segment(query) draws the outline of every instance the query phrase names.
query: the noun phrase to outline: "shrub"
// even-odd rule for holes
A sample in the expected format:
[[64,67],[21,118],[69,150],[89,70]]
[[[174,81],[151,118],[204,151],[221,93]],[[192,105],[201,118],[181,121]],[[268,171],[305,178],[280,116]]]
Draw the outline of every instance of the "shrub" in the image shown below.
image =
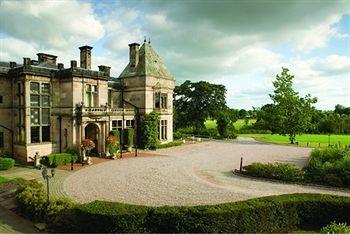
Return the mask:
[[338,233],[350,234],[350,226],[346,226],[348,225],[345,223],[340,223],[332,222],[332,223],[326,226],[321,229],[321,233],[327,233],[325,234],[331,233],[329,234]]
[[269,163],[265,164],[261,163],[253,163],[249,165],[243,167],[244,171],[242,172],[247,175],[272,179],[276,179],[285,181],[296,182],[302,182],[303,180],[304,174],[303,170],[299,168],[292,164],[279,163],[277,162],[275,163]]
[[0,158],[0,170],[7,170],[13,167],[15,163],[15,160],[11,158]]
[[163,148],[167,148],[171,147],[178,146],[182,145],[182,142],[180,141],[172,141],[174,142],[170,142],[165,144],[160,144],[156,147],[159,149]]
[[53,231],[56,230],[61,230],[61,232],[70,232],[74,231],[74,217],[72,213],[76,206],[76,204],[70,200],[65,198],[62,198],[58,199],[50,200],[45,212],[45,220],[47,224],[48,229]]
[[139,141],[137,142],[140,142],[140,147],[146,149],[155,149],[159,143],[158,134],[159,114],[155,112],[150,112],[152,113],[147,114],[141,118],[140,132]]
[[325,149],[316,149],[312,151],[308,165],[304,168],[306,173],[306,179],[312,182],[320,183],[329,185],[334,186],[339,186],[350,187],[350,149],[344,149],[346,150],[335,148],[327,148]]
[[4,158],[12,158],[12,154],[9,152],[4,150],[0,150],[0,159],[1,157]]
[[77,155],[73,155],[68,153],[59,153],[57,154],[52,154],[48,156],[49,160],[49,165],[53,167],[54,162],[56,161],[56,165],[63,165],[70,164],[70,163],[72,159],[74,163],[78,161],[78,157]]
[[17,189],[16,194],[16,201],[21,212],[22,212],[27,216],[35,220],[39,220],[43,218],[44,217],[47,205],[46,194],[43,187],[43,184],[35,180],[30,180],[32,181],[23,181],[20,187]]
[[194,131],[193,127],[189,127],[185,128],[182,128],[178,129],[173,133],[173,137],[175,140],[179,139],[184,138],[189,135],[194,135]]
[[194,232],[198,233],[229,232],[235,233],[260,232],[285,232],[290,231],[296,228],[311,227],[319,228],[333,221],[340,222],[350,222],[350,198],[329,195],[313,194],[292,194],[288,195],[272,196],[230,203],[215,205],[184,207],[149,207],[123,204],[119,203],[96,201],[78,206],[72,218],[70,217],[75,222],[76,232],[140,232],[163,233],[181,233]]
[[30,218],[40,222],[45,221],[48,225],[49,230],[59,230],[69,232],[73,230],[74,218],[73,212],[76,206],[75,203],[68,199],[51,199],[48,204],[46,194],[44,190],[43,184],[35,180],[27,181],[22,179],[20,187],[16,191],[16,202],[21,212],[26,216]]
[[132,147],[134,144],[134,129],[130,128],[125,128],[123,133],[123,145],[127,145],[125,146]]

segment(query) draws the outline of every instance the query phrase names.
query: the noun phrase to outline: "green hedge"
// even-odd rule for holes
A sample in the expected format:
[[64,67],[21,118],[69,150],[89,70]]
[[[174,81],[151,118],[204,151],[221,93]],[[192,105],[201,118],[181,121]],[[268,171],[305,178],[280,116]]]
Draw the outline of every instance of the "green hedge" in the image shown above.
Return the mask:
[[170,142],[165,144],[158,144],[157,147],[159,149],[163,148],[167,148],[177,146],[179,146],[183,144],[182,141],[172,141],[174,142]]
[[73,155],[69,153],[60,153],[56,154],[52,154],[48,156],[50,163],[51,166],[55,161],[56,163],[56,165],[69,165],[72,159],[74,163],[77,162],[79,157],[77,155]]
[[293,230],[297,228],[310,227],[320,228],[334,221],[339,222],[350,222],[350,198],[329,195],[313,194],[293,194],[289,195],[273,196],[237,202],[216,205],[183,207],[148,207],[109,202],[96,201],[76,207],[73,216],[66,218],[74,221],[76,229],[75,232],[143,232],[162,233],[197,232],[201,233],[224,232],[237,232],[241,233],[254,232],[284,232]]
[[43,184],[35,180],[21,180],[21,185],[16,191],[16,202],[19,209],[25,216],[33,220],[41,222],[44,221],[48,224],[50,230],[55,230],[70,231],[73,227],[70,225],[71,221],[67,219],[76,205],[68,199],[60,198],[62,199],[51,199],[48,203],[46,193],[44,189]]
[[321,150],[317,149],[312,151],[308,165],[305,168],[306,175],[306,179],[313,182],[342,187],[350,187],[350,149],[326,148]]
[[15,163],[15,160],[11,158],[0,158],[0,170],[7,170],[13,167]]
[[243,169],[242,173],[250,176],[281,180],[285,181],[296,182],[303,182],[304,180],[304,171],[300,168],[299,168],[292,164],[281,163],[275,162],[277,163],[266,163],[268,164],[260,163],[253,163],[249,165],[243,167]]
[[134,145],[134,129],[130,128],[127,128],[123,129],[123,145],[125,145],[131,147]]
[[327,234],[332,233],[330,234],[337,233],[350,234],[350,226],[349,226],[345,223],[338,223],[332,222],[332,223],[322,228],[320,233],[323,233]]

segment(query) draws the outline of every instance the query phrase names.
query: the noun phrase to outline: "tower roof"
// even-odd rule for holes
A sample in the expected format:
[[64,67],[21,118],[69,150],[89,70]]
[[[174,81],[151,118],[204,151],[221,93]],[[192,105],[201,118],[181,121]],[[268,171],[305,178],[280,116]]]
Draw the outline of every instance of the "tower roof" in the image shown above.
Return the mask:
[[139,76],[149,76],[169,79],[173,79],[173,77],[168,69],[163,62],[160,57],[155,51],[150,44],[144,43],[141,47],[139,51],[139,60],[138,64],[134,67],[131,67],[129,63],[120,75],[119,78]]

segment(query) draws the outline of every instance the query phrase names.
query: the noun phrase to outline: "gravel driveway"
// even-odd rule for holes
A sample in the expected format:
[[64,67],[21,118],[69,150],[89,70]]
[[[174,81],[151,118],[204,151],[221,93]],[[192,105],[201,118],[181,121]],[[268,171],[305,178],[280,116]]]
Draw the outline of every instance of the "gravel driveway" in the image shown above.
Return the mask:
[[204,142],[199,144],[181,146],[158,150],[154,152],[157,156],[151,157],[123,159],[99,164],[79,171],[68,177],[64,183],[64,189],[66,193],[79,202],[86,202],[98,200],[116,201],[137,204],[158,206],[163,205],[188,205],[213,204],[247,199],[256,197],[289,193],[323,193],[345,195],[350,196],[350,190],[341,190],[307,186],[285,184],[251,179],[233,175],[231,171],[239,168],[240,157],[244,158],[244,166],[253,162],[281,162],[292,163],[301,167],[305,165],[311,149],[307,148],[261,144],[245,144],[222,142]]

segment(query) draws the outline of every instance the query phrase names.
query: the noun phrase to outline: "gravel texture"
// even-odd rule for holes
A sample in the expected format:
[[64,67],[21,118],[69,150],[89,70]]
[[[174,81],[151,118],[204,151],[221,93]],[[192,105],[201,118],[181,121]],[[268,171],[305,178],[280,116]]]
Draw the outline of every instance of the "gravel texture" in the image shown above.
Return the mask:
[[342,190],[317,187],[286,184],[257,180],[233,175],[231,171],[239,168],[240,158],[244,158],[243,166],[255,162],[279,162],[292,163],[302,168],[307,162],[311,148],[306,148],[286,146],[261,144],[244,144],[224,142],[204,142],[196,144],[157,150],[154,157],[134,158],[117,160],[99,164],[79,171],[69,176],[65,181],[63,186],[66,193],[74,199],[80,202],[87,202],[95,200],[102,200],[124,202],[132,204],[137,204],[158,206],[165,205],[189,205],[212,204],[249,199],[256,197],[289,193],[322,193],[344,195],[350,196],[350,190]]

